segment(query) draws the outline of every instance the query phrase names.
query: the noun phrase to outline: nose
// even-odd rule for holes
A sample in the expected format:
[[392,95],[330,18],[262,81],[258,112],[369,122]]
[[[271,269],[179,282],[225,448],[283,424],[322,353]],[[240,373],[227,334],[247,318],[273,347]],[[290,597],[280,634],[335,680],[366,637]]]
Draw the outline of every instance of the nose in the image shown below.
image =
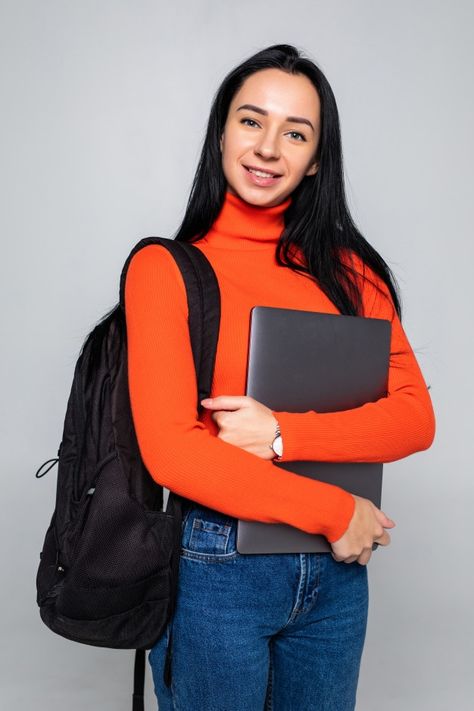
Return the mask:
[[278,159],[280,156],[279,146],[276,134],[269,131],[261,131],[260,139],[255,146],[255,153],[263,158],[268,159],[274,158]]

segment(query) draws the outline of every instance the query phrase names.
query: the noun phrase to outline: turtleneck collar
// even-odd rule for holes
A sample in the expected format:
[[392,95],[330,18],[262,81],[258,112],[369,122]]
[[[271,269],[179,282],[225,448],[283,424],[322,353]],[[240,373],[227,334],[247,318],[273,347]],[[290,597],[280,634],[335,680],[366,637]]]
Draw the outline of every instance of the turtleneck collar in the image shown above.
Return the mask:
[[270,207],[255,206],[248,203],[238,196],[227,190],[222,208],[212,227],[205,237],[205,241],[212,247],[231,249],[259,249],[276,245],[284,228],[284,213],[291,203],[292,199],[290,195],[280,204]]

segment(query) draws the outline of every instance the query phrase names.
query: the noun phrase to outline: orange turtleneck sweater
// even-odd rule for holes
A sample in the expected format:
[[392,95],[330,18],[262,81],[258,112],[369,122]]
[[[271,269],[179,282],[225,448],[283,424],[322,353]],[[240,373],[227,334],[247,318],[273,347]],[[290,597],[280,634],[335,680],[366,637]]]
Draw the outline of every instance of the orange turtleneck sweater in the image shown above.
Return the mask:
[[[234,517],[271,523],[286,523],[310,533],[324,534],[331,543],[339,539],[349,526],[355,503],[352,495],[340,488],[297,475],[217,437],[219,427],[212,419],[212,410],[205,410],[198,420],[196,379],[188,328],[188,309],[184,281],[170,253],[159,245],[149,245],[134,255],[130,263],[125,286],[129,383],[132,413],[142,457],[150,473],[163,486],[194,501]],[[311,411],[300,413],[276,412],[284,445],[282,462],[291,460],[390,462],[428,448],[434,439],[435,419],[430,396],[385,284],[354,255],[363,288],[364,315],[391,320],[392,334],[388,397],[347,411],[328,413]],[[275,249],[284,225],[283,215],[292,197],[273,207],[255,207],[227,191],[222,210],[205,238],[195,243],[214,267],[221,291],[221,322],[211,395],[245,395],[245,384],[250,310],[254,305],[273,306],[332,313],[340,313],[312,279],[276,264]],[[382,288],[382,295],[363,276],[363,266],[368,276]]]

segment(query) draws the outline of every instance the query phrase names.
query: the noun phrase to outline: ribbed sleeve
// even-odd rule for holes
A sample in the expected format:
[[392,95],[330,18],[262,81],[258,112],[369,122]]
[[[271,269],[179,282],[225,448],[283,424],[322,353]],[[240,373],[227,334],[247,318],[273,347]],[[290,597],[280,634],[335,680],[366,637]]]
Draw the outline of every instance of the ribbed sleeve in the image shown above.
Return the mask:
[[[125,298],[128,352],[128,372],[132,414],[142,457],[152,477],[165,487],[197,502],[235,517],[269,523],[286,523],[310,533],[324,534],[331,543],[340,538],[347,528],[354,510],[354,497],[342,489],[289,472],[217,437],[197,417],[197,388],[187,321],[188,315],[185,287],[179,269],[168,251],[159,245],[149,245],[134,255],[129,266],[125,287]],[[301,450],[303,441],[315,453],[314,432],[308,416],[304,414],[305,424],[302,439],[294,427],[296,420],[284,420],[290,447]],[[239,365],[245,373],[245,358]],[[335,438],[331,433],[329,451]]]
[[356,260],[360,271],[365,268],[365,278],[358,281],[363,287],[363,299],[367,309],[365,315],[390,320],[392,325],[391,350],[389,367],[388,396],[354,409],[337,412],[319,413],[311,410],[303,413],[273,412],[279,422],[284,446],[282,461],[299,460],[369,462],[391,462],[430,447],[435,435],[435,417],[429,392],[419,366],[397,314],[387,287],[370,268]]

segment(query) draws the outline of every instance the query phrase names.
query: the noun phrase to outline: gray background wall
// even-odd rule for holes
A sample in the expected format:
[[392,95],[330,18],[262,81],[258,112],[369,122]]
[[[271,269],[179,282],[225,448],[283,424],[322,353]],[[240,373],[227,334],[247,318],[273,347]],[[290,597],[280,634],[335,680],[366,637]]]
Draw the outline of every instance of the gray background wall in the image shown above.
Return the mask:
[[[228,70],[261,47],[278,42],[295,43],[319,63],[334,89],[340,111],[350,207],[358,226],[393,268],[402,288],[405,328],[431,390],[437,417],[437,436],[431,449],[386,466],[383,508],[397,523],[390,546],[374,554],[369,564],[370,616],[359,687],[358,710],[467,711],[473,698],[472,529],[473,392],[472,375],[472,128],[473,124],[472,47],[473,4],[469,2],[377,1],[176,2],[108,0],[82,2],[2,0],[0,22],[1,156],[2,420],[1,610],[1,708],[76,711],[89,707],[113,711],[130,709],[133,653],[82,646],[53,635],[40,620],[35,599],[35,577],[45,530],[54,504],[56,469],[40,481],[33,478],[38,465],[57,453],[74,364],[83,338],[97,319],[117,301],[119,271],[132,245],[142,236],[172,234],[182,217],[214,92]],[[151,709],[155,706],[150,676],[146,687]]]

